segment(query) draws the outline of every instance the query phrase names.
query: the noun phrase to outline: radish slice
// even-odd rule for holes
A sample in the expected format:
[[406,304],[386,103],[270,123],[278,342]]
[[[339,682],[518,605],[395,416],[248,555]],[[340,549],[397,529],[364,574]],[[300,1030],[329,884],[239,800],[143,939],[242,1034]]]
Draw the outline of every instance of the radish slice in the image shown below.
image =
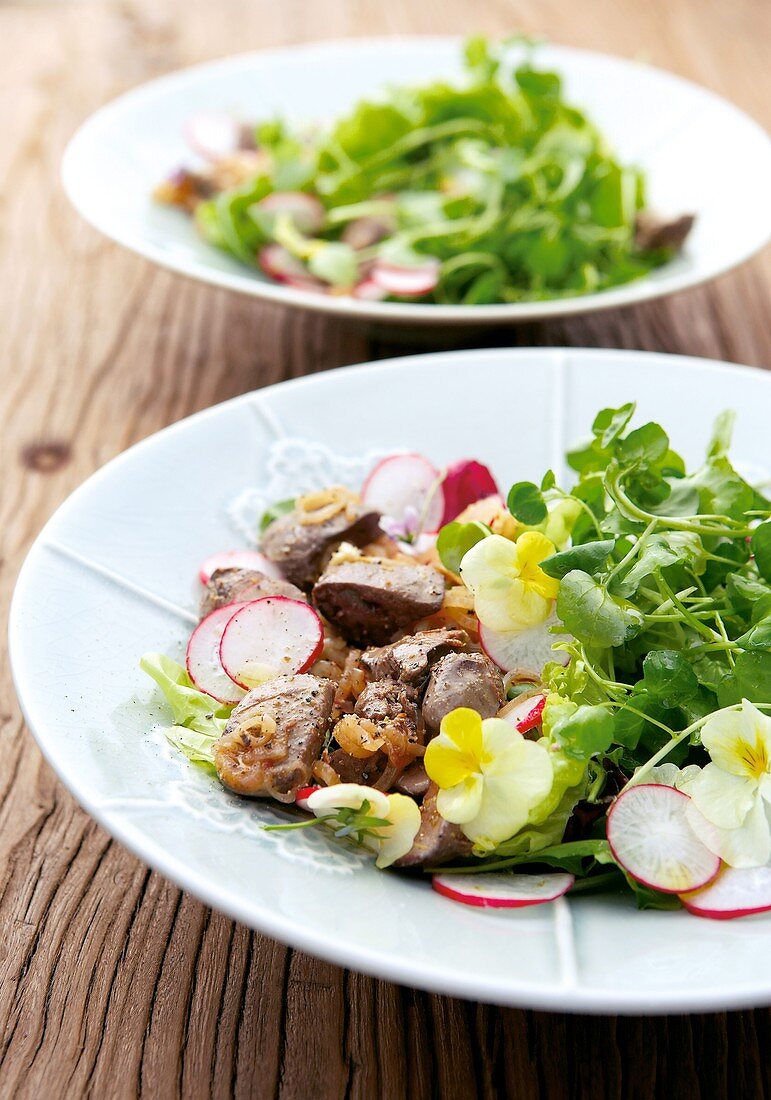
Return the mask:
[[309,807],[308,800],[311,795],[322,788],[318,786],[307,786],[299,788],[295,795],[295,803],[299,808],[308,812],[312,812]]
[[258,263],[263,272],[272,278],[283,282],[289,279],[302,279],[313,281],[313,277],[306,269],[301,261],[280,244],[270,244],[261,248],[257,256]]
[[272,226],[280,214],[288,214],[301,234],[313,235],[322,229],[326,219],[326,213],[323,206],[317,198],[303,192],[289,191],[270,193],[252,207],[259,215],[266,215],[267,231],[272,234]]
[[320,294],[324,294],[328,293],[328,289],[326,285],[312,276],[308,275],[303,277],[296,277],[290,276],[280,280],[287,286],[305,292]]
[[516,728],[519,732],[524,733],[536,727],[541,723],[542,715],[545,706],[546,698],[545,694],[540,693],[516,699],[508,703],[498,712],[497,717],[506,721]]
[[381,301],[387,296],[387,292],[377,283],[372,278],[367,278],[358,283],[352,290],[352,296],[358,299],[373,301]]
[[236,549],[217,552],[205,558],[200,567],[199,576],[202,583],[207,584],[215,571],[233,568],[240,568],[254,570],[274,579],[283,579],[283,575],[276,565],[258,551],[249,549]]
[[606,829],[608,841],[615,860],[634,879],[660,892],[681,894],[703,887],[717,875],[721,861],[701,841],[688,823],[686,809],[690,801],[688,796],[672,787],[660,784],[641,784],[629,788],[616,799],[608,815]]
[[232,705],[237,703],[243,698],[244,692],[227,674],[222,666],[219,654],[222,637],[226,627],[234,614],[247,604],[236,602],[217,609],[204,618],[191,635],[186,652],[186,665],[189,676],[197,688],[222,703]]
[[396,224],[391,220],[387,223],[384,219],[371,216],[364,216],[347,223],[341,234],[341,240],[356,250],[370,248],[393,232]]
[[434,534],[439,528],[444,510],[444,499],[441,487],[441,474],[427,459],[416,453],[390,455],[377,464],[365,480],[361,494],[364,503],[383,515],[401,521],[407,509],[414,509],[420,518],[422,531]]
[[479,633],[480,642],[484,651],[502,671],[513,673],[515,678],[539,679],[547,663],[556,662],[567,665],[570,657],[562,651],[553,649],[553,645],[570,639],[566,634],[551,634],[549,628],[557,622],[556,616],[552,616],[543,623],[520,632],[498,632],[480,624]]
[[276,675],[302,673],[310,667],[322,652],[324,641],[323,627],[320,618],[308,604],[282,596],[267,597],[246,603],[233,614],[223,631],[219,653],[222,666],[232,681],[244,688],[253,687]]
[[193,116],[187,121],[184,131],[187,142],[194,151],[207,160],[215,162],[233,154],[239,149],[241,136],[241,124],[232,117],[224,113],[202,112]]
[[499,490],[491,472],[487,467],[474,460],[461,460],[448,468],[442,485],[445,502],[445,510],[441,523],[442,527],[453,520],[470,505],[487,497],[499,495]]
[[419,297],[427,294],[434,290],[438,283],[440,266],[437,261],[430,261],[419,266],[410,267],[391,264],[384,261],[376,261],[371,272],[371,279],[389,294],[401,297]]
[[690,912],[703,917],[722,920],[765,912],[771,910],[771,864],[755,868],[735,868],[725,867],[712,883],[695,893],[682,894],[680,898],[685,908]]
[[539,875],[502,872],[460,875],[436,874],[431,878],[434,890],[451,899],[472,906],[496,908],[519,908],[553,901],[565,894],[575,882],[575,877],[568,873],[558,872]]

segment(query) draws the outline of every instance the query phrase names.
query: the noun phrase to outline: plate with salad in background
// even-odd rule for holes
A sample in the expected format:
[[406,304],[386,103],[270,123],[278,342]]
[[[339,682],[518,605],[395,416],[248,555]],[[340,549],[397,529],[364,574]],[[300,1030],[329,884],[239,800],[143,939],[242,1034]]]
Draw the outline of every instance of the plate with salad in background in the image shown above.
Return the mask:
[[177,272],[268,300],[359,318],[425,323],[514,321],[618,306],[672,293],[714,277],[753,255],[771,236],[767,195],[771,172],[771,144],[761,128],[732,106],[702,88],[638,62],[513,38],[500,42],[475,39],[400,38],[328,43],[257,53],[207,64],[153,81],[99,110],[74,136],[63,161],[63,184],[80,214],[112,239]]
[[[172,426],[108,464],[66,502],[38,538],[20,575],[10,620],[13,672],[25,714],[48,760],[87,810],[141,857],[200,898],[264,932],[340,963],[401,982],[485,1000],[559,1010],[637,1012],[721,1009],[768,1002],[771,992],[771,471],[765,432],[771,382],[760,370],[635,352],[522,349],[427,355],[331,372],[246,395]],[[464,392],[463,420],[436,416],[436,389]]]

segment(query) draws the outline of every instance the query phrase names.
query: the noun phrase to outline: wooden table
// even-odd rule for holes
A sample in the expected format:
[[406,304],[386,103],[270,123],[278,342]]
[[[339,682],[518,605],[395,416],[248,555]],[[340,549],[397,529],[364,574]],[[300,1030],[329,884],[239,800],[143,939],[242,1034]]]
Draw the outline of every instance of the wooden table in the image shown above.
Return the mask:
[[[764,1011],[665,1020],[582,1018],[491,1008],[396,987],[306,957],[213,913],[140,864],[90,820],[53,776],[25,731],[4,660],[0,696],[0,1093],[4,1097],[255,1096],[324,1100],[328,1097],[482,1097],[549,1098],[760,1096],[768,1082],[769,1014]],[[195,410],[252,388],[325,368],[428,346],[386,343],[334,321],[266,306],[166,274],[103,240],[73,213],[58,186],[58,165],[65,142],[81,120],[113,95],[176,67],[234,51],[342,35],[526,30],[560,41],[648,59],[721,92],[768,124],[770,28],[764,0],[483,0],[473,6],[464,0],[323,0],[88,1],[5,4],[0,9],[0,78],[4,138],[0,144],[1,429],[0,573],[4,611],[25,550],[58,503],[94,469],[136,440]],[[767,254],[706,288],[630,310],[485,334],[484,344],[560,344],[642,348],[771,365],[771,336],[767,315],[771,268]]]

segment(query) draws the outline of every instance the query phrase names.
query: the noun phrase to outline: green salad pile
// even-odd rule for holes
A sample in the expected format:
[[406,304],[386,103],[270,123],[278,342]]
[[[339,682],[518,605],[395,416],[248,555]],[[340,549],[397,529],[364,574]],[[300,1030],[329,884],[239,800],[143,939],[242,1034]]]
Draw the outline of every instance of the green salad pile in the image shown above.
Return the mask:
[[[503,871],[524,863],[546,864],[585,877],[584,887],[607,885],[621,878],[605,836],[605,814],[623,787],[648,782],[679,783],[716,766],[700,739],[705,725],[721,712],[721,745],[710,744],[711,757],[732,774],[722,778],[735,801],[749,797],[741,782],[771,773],[758,713],[771,711],[771,502],[735,469],[728,457],[733,415],[720,415],[703,464],[689,473],[658,422],[629,429],[635,406],[603,409],[593,422],[591,439],[566,456],[578,479],[571,489],[562,489],[548,470],[541,483],[517,482],[508,493],[508,511],[528,529],[544,531],[561,549],[538,563],[543,574],[558,581],[555,634],[568,636],[555,645],[565,659],[547,665],[542,680],[547,699],[542,718],[542,733],[569,758],[585,766],[580,802],[567,808],[576,813],[562,843],[547,844],[549,823],[501,844],[479,868]],[[455,523],[440,531],[438,547],[446,567],[464,573],[469,551],[492,534],[481,522]],[[761,798],[757,826],[751,823],[744,806],[717,838],[736,840],[767,827]],[[725,826],[729,795],[706,789],[702,805],[707,822]],[[627,877],[642,906],[678,907],[678,899]],[[733,770],[725,763],[729,740],[735,756]],[[665,762],[673,767],[662,775],[655,770]],[[742,709],[750,725],[742,727]]]
[[[636,167],[619,162],[594,124],[564,97],[560,75],[535,66],[530,45],[517,38],[495,45],[477,36],[465,44],[466,80],[457,84],[440,81],[414,87],[392,87],[377,100],[360,102],[349,115],[326,127],[301,131],[280,120],[263,122],[253,130],[255,151],[243,159],[254,168],[235,186],[214,167],[194,208],[197,226],[206,240],[284,283],[321,292],[453,304],[510,303],[588,294],[637,279],[669,260],[681,241],[636,236],[637,215],[645,206],[644,177]],[[313,202],[297,203],[298,194]]]

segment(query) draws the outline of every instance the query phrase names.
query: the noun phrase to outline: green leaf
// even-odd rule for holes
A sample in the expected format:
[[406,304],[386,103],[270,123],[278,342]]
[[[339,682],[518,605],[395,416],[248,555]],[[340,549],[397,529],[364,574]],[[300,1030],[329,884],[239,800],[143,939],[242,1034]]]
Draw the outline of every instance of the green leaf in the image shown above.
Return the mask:
[[758,526],[753,533],[751,541],[751,547],[758,570],[765,580],[771,583],[771,521],[765,521]]
[[560,580],[569,572],[576,569],[580,570],[592,576],[603,567],[614,548],[615,540],[609,539],[584,543],[578,546],[574,546],[551,556],[540,563],[540,568],[549,576]]
[[771,615],[769,617],[762,619],[752,626],[750,630],[736,640],[744,649],[758,649],[771,651]]
[[268,507],[261,517],[260,524],[260,534],[264,533],[268,526],[277,519],[286,514],[290,513],[295,508],[296,500],[293,498],[276,502]]
[[651,697],[659,701],[667,708],[673,708],[692,699],[697,694],[699,682],[695,672],[688,661],[681,653],[671,650],[654,650],[645,657],[643,664],[643,685]]
[[354,285],[358,278],[358,259],[353,249],[349,245],[339,242],[331,242],[320,246],[311,255],[307,264],[310,273],[325,282],[337,287],[348,288]]
[[682,480],[682,490],[691,487],[697,489],[699,494],[699,510],[705,513],[725,516],[738,521],[746,522],[746,514],[749,510],[768,507],[768,502],[736,471],[727,457],[722,454],[709,459],[707,463],[693,474]]
[[537,525],[547,518],[548,511],[541,490],[533,482],[520,482],[513,485],[510,490],[507,501],[508,508],[512,515],[521,522],[529,526]]
[[497,849],[491,860],[480,863],[479,871],[488,870],[484,863],[489,862],[491,870],[495,870],[495,863],[500,861],[502,855],[506,860],[507,867],[532,864],[542,864],[583,877],[587,872],[587,860],[592,860],[596,863],[603,864],[614,862],[607,839],[589,839],[587,840],[563,842],[540,848],[535,847],[532,851],[526,849],[509,857],[504,854],[506,848],[512,846],[511,842],[506,842]]
[[734,668],[734,675],[742,696],[748,698],[754,702],[771,702],[771,650],[744,652],[740,653],[736,660]]
[[649,909],[664,910],[676,910],[681,908],[681,903],[677,895],[661,893],[650,888],[635,880],[631,876],[624,874],[627,881],[635,896],[637,908],[641,910]]
[[204,733],[179,725],[174,725],[165,730],[165,735],[170,744],[184,755],[191,762],[205,767],[214,770],[214,747],[220,736],[220,732]]
[[443,565],[449,570],[457,575],[460,571],[460,566],[462,559],[469,550],[480,541],[491,533],[489,528],[479,521],[464,522],[452,521],[441,529],[437,538],[436,547]]
[[633,416],[636,406],[635,402],[629,402],[616,409],[608,408],[601,410],[597,415],[592,425],[592,432],[598,438],[602,448],[607,448],[620,436]]
[[616,456],[620,464],[625,467],[644,463],[648,464],[653,463],[665,456],[669,449],[669,440],[667,435],[658,423],[650,422],[632,431],[623,439],[619,441],[616,447]]
[[669,531],[671,532],[651,535],[644,544],[636,560],[623,577],[614,581],[612,586],[615,593],[628,598],[634,595],[641,583],[657,570],[679,564],[688,566],[697,576],[704,571],[706,564],[705,554],[700,537],[690,532]]
[[630,604],[613,596],[602,586],[585,572],[574,570],[565,575],[561,582],[557,603],[557,613],[568,631],[587,645],[605,648],[620,646],[638,634],[644,625],[644,617],[641,612]]
[[739,573],[730,573],[726,580],[726,591],[729,602],[736,610],[741,612],[750,611],[755,603],[771,594],[769,587],[764,581],[744,576]]
[[718,687],[718,699],[720,706],[724,707],[739,703],[744,697],[755,703],[771,701],[771,653],[767,650],[753,650],[742,652],[737,656],[733,672],[722,681]]
[[[551,707],[551,714],[547,717],[544,713],[544,728],[549,730],[549,734],[560,746],[568,757],[578,760],[586,760],[595,755],[605,752],[614,740],[614,718],[608,709],[600,706],[583,705],[577,706],[572,702],[562,702],[555,704],[548,702],[545,711]],[[558,710],[555,715],[555,705]]]
[[751,618],[752,623],[755,624],[760,622],[767,617],[771,617],[771,589],[756,601],[752,609]]
[[726,454],[730,447],[735,420],[735,412],[731,410],[725,410],[717,416],[713,428],[713,433],[707,451],[708,457],[715,457]]
[[410,133],[413,128],[413,123],[402,110],[389,103],[375,104],[361,101],[352,114],[340,121],[332,133],[332,140],[350,159],[361,162],[374,155],[379,154]]
[[543,493],[554,487],[556,483],[556,478],[553,470],[549,469],[543,476],[540,488]]
[[557,73],[534,70],[529,64],[516,69],[515,78],[520,88],[529,96],[555,98],[559,97],[561,90],[561,78]]
[[218,702],[195,687],[185,669],[173,659],[161,654],[148,653],[140,659],[140,668],[155,681],[171,711],[173,724],[164,731],[168,741],[192,762],[210,768],[214,767],[214,746],[224,730],[233,707]]
[[[631,750],[636,749],[645,725],[645,719],[644,714],[635,713],[624,706],[614,714],[614,742]],[[644,710],[647,702],[647,694],[634,695],[632,702],[636,710]]]
[[140,668],[156,682],[171,710],[174,724],[209,734],[216,732],[218,737],[233,708],[219,702],[196,688],[185,669],[177,662],[163,654],[149,653],[140,658]]

